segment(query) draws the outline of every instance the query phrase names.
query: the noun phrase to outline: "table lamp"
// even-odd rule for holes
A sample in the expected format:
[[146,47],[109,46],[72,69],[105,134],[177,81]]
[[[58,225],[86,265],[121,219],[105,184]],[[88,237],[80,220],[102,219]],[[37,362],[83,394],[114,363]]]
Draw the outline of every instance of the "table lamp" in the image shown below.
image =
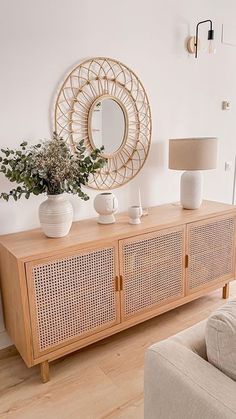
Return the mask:
[[218,142],[217,138],[205,137],[207,138],[194,138],[172,139],[169,140],[169,168],[175,170],[185,170],[181,177],[180,196],[181,205],[186,209],[196,209],[200,207],[202,202],[202,185],[203,183],[201,170],[207,170],[216,168],[217,164],[217,148]]

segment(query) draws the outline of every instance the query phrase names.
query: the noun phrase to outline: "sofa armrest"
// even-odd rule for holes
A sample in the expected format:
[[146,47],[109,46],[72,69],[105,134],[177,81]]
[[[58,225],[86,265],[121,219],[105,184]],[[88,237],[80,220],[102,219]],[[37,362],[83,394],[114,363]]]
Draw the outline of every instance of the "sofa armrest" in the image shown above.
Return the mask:
[[144,403],[145,419],[236,419],[236,383],[194,352],[182,345],[172,340],[165,340],[150,347],[147,351],[145,357]]

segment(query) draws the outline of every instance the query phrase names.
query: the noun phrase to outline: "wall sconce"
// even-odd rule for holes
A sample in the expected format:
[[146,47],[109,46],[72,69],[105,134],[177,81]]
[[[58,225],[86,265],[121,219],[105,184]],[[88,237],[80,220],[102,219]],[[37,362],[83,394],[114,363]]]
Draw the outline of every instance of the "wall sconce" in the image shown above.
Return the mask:
[[209,19],[207,20],[205,20],[198,23],[196,27],[196,32],[195,37],[190,37],[188,40],[187,45],[187,49],[189,53],[195,53],[195,57],[196,59],[198,55],[198,51],[200,47],[200,41],[198,36],[199,28],[200,25],[208,22],[210,24],[210,28],[208,31],[208,38],[209,42],[208,53],[215,53],[214,40],[214,33],[212,21]]

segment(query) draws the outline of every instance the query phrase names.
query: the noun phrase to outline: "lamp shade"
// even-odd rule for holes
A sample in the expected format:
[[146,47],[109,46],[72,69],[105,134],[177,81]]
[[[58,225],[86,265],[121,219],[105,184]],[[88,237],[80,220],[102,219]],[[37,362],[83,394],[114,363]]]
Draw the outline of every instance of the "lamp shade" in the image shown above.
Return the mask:
[[205,170],[212,169],[216,168],[217,164],[217,151],[218,139],[216,138],[204,137],[206,138],[195,138],[173,139],[169,139],[169,168],[176,170],[185,170],[189,171],[194,170]]

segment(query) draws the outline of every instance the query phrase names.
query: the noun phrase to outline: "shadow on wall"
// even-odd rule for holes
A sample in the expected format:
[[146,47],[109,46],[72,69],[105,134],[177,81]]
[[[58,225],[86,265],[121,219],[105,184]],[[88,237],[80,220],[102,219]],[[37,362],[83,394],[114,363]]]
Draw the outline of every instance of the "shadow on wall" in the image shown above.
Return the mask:
[[180,56],[183,56],[184,54],[188,54],[187,49],[187,42],[189,38],[191,35],[189,22],[181,18],[177,25],[175,25],[174,30],[174,35],[172,38],[172,54]]
[[155,182],[155,178],[157,177],[158,173],[164,169],[165,165],[165,143],[163,140],[162,142],[152,143],[150,150],[149,155],[145,164],[137,176],[133,180],[130,184],[129,202],[128,205],[139,205],[139,189],[140,189],[142,205],[144,207],[148,206],[152,200],[153,188],[151,184]]
[[147,171],[148,170],[155,170],[155,172],[161,170],[159,169],[164,169],[165,165],[165,158],[166,144],[163,140],[162,142],[151,143],[151,145],[148,158],[146,163],[144,167],[145,170],[147,164]]
[[3,173],[0,173],[0,193],[4,192],[8,192],[13,188],[14,188],[16,184],[15,183],[11,183],[4,175]]

